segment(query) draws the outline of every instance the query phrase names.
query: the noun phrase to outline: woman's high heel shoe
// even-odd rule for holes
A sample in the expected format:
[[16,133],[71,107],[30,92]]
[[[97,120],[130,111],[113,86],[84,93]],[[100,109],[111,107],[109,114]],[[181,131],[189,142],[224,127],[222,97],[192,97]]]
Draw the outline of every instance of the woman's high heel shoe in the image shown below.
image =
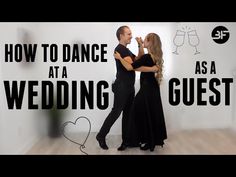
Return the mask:
[[150,146],[150,151],[153,152],[155,148],[155,146],[151,147]]
[[147,143],[143,146],[140,145],[140,149],[143,150],[148,150],[150,147],[148,143]]
[[146,150],[150,149],[151,152],[153,152],[155,148],[155,146],[150,146],[147,142],[144,146],[140,146],[141,151],[142,150]]

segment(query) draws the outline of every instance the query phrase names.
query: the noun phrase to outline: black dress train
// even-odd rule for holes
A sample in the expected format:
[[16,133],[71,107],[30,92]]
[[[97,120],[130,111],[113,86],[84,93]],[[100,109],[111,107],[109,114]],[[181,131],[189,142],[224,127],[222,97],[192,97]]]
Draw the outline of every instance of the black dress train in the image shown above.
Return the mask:
[[[130,114],[129,127],[129,145],[135,147],[142,143],[146,143],[150,145],[150,147],[155,147],[156,144],[161,146],[164,144],[164,140],[167,139],[167,135],[164,117],[163,109],[161,100],[160,89],[158,82],[156,80],[154,73],[150,72],[141,72],[140,79],[140,89],[135,97],[131,110]],[[134,69],[143,66],[153,66],[154,64],[150,54],[146,54],[132,64]]]

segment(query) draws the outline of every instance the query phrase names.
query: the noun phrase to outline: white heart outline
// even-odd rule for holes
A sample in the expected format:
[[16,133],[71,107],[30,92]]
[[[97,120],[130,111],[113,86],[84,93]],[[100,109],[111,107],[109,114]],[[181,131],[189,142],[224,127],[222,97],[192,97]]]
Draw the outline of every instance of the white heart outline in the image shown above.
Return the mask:
[[[79,117],[74,121],[76,122],[69,121],[68,121],[64,123],[63,123],[62,127],[61,131],[62,129],[62,134],[65,138],[71,142],[76,144],[80,146],[80,151],[85,154],[88,155],[85,151],[82,150],[82,148],[85,148],[85,145],[84,145],[86,142],[90,134],[91,130],[91,124],[90,120],[86,117],[85,116],[81,116]],[[68,137],[65,135],[65,130],[64,132],[65,127],[69,124],[73,124],[76,125],[76,123],[79,119],[86,119],[89,123],[89,131],[83,143],[84,144],[81,144],[77,142],[72,140]]]

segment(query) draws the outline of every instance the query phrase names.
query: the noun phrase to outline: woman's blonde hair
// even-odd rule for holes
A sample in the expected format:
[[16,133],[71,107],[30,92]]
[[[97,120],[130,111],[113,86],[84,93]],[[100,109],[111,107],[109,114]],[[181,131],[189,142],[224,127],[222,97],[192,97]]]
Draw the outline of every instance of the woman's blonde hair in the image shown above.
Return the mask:
[[156,72],[155,76],[159,84],[161,83],[163,76],[163,74],[162,73],[164,60],[163,59],[162,44],[160,38],[157,34],[153,33],[149,33],[146,38],[147,40],[150,44],[148,48],[149,52],[149,53],[154,61],[155,65],[156,64],[158,68],[157,74]]

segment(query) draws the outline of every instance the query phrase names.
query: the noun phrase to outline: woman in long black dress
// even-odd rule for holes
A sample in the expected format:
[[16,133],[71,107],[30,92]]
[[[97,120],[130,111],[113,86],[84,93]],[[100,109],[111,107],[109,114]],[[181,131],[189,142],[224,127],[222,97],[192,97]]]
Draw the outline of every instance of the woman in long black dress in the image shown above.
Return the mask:
[[136,70],[140,71],[140,66],[146,66],[151,67],[156,65],[158,69],[157,73],[147,72],[141,72],[140,79],[140,89],[135,97],[132,107],[131,116],[130,120],[134,121],[130,124],[130,144],[133,145],[139,143],[140,145],[140,149],[145,150],[150,149],[150,151],[153,151],[156,145],[163,146],[165,138],[167,140],[167,135],[162,104],[161,100],[160,89],[159,85],[162,79],[162,70],[163,62],[162,55],[163,55],[161,46],[162,46],[160,38],[157,34],[153,33],[149,33],[146,37],[144,41],[144,48],[147,48],[149,54],[144,54],[142,57],[131,64],[122,59],[122,58],[117,51],[114,55],[115,58],[120,60],[124,67],[128,70]]

